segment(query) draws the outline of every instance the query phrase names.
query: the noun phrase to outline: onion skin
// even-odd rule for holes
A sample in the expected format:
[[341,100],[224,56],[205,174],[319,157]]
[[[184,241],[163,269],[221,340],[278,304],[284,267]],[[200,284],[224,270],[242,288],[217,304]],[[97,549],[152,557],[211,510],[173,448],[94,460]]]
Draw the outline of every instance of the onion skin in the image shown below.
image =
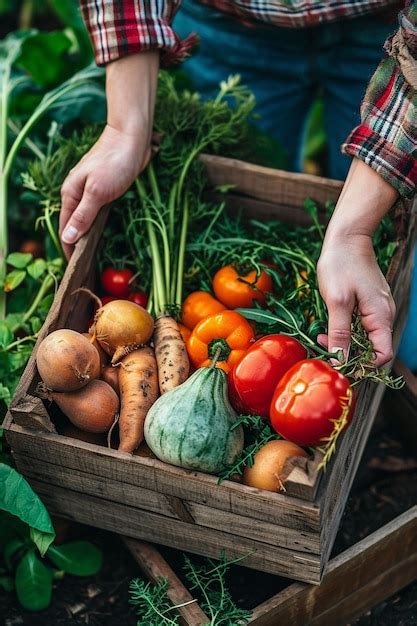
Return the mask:
[[91,329],[101,346],[108,355],[112,356],[112,363],[115,364],[131,351],[145,344],[151,339],[154,328],[154,324],[152,316],[144,309],[140,306],[128,300],[114,300],[106,304],[97,311],[93,328]]
[[48,389],[58,392],[69,392],[79,390],[93,380],[99,377],[101,372],[101,365],[99,353],[92,343],[80,333],[69,329],[61,329],[53,332],[42,341],[38,349],[36,357],[37,365],[40,376]]
[[119,399],[115,391],[105,382],[101,380],[93,380],[89,385],[77,391],[70,393],[64,393],[50,392],[49,397],[54,400],[64,414],[66,415],[73,425],[82,430],[92,433],[104,433],[108,431],[112,425],[119,408]]
[[101,366],[101,369],[104,369],[107,364],[108,360],[108,356],[99,343],[95,337],[89,333],[82,333],[97,350],[99,354]]
[[247,466],[244,471],[243,476],[243,482],[245,485],[269,491],[276,492],[283,491],[285,482],[291,470],[291,466],[287,461],[292,458],[297,457],[308,457],[307,452],[297,445],[289,441],[281,439],[270,441],[261,447],[254,457],[254,463],[252,467]]
[[101,379],[111,386],[119,396],[120,391],[119,380],[119,369],[111,366],[106,366],[102,372]]

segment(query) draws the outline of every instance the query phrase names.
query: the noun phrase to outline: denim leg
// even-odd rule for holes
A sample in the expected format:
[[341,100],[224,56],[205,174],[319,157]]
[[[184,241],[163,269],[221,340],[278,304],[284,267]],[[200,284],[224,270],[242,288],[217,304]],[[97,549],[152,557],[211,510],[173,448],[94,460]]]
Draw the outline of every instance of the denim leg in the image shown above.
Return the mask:
[[384,54],[383,45],[386,39],[395,29],[395,25],[376,16],[350,20],[324,26],[321,44],[317,47],[318,73],[324,99],[324,120],[326,133],[328,140],[328,175],[332,178],[344,180],[352,159],[341,153],[340,147],[352,129],[360,123],[360,105],[369,81]]
[[256,97],[256,112],[260,117],[255,124],[277,141],[287,154],[289,170],[300,171],[300,149],[305,121],[311,103],[314,86],[310,68],[308,29],[293,30],[277,28],[252,28],[242,25],[238,21],[193,0],[185,0],[174,22],[174,27],[181,38],[192,32],[198,32],[200,43],[197,53],[183,64],[183,68],[198,91],[205,97],[211,97],[216,93],[220,82],[232,74],[240,74],[243,83],[249,87]]

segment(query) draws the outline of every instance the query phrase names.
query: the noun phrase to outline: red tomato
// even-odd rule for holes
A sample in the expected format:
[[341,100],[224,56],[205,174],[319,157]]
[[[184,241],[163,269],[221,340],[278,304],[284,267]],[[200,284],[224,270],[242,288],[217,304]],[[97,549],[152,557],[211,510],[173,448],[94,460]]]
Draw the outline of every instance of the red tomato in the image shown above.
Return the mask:
[[146,307],[148,303],[148,295],[141,291],[137,291],[139,292],[134,292],[129,295],[128,300],[133,302],[138,305],[144,308],[146,308]]
[[327,437],[333,432],[334,422],[340,418],[344,408],[350,401],[349,422],[352,416],[354,405],[351,388],[348,379],[342,374],[323,361],[315,359],[307,359],[297,363],[285,374],[277,386],[272,399],[270,411],[270,417],[273,428],[283,437],[301,446],[316,446],[322,443],[323,438]]
[[23,253],[28,253],[32,254],[33,258],[41,258],[45,255],[44,247],[40,241],[34,240],[24,240],[20,246],[19,251]]
[[[107,295],[105,295],[101,297],[100,298],[103,306],[108,303],[119,299],[119,298]],[[97,307],[98,309],[98,306]]]
[[276,334],[263,337],[254,343],[249,349],[238,364],[232,369],[229,375],[229,399],[236,410],[242,413],[248,413],[268,417],[272,398],[275,389],[284,374],[297,362],[306,358],[307,354],[306,350],[296,339],[283,335]]
[[130,282],[134,275],[132,271],[128,269],[117,270],[110,267],[103,271],[101,278],[102,285],[107,294],[122,299],[129,297],[130,287]]

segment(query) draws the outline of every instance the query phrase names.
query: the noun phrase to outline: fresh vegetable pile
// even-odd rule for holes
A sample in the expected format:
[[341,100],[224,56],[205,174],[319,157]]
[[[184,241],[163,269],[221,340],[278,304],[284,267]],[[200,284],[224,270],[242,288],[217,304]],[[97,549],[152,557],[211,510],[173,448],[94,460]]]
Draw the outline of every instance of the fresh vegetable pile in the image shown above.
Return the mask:
[[[317,448],[323,453],[323,467],[334,452],[337,439],[352,419],[355,401],[354,386],[367,377],[395,387],[401,383],[372,365],[373,351],[358,318],[352,325],[352,347],[348,362],[339,354],[330,354],[317,344],[315,337],[327,327],[327,314],[318,290],[315,268],[322,244],[323,229],[315,203],[306,199],[305,207],[313,225],[299,228],[273,220],[266,223],[225,212],[225,206],[205,199],[206,178],[198,157],[203,151],[225,153],[245,143],[253,99],[234,77],[222,84],[216,100],[203,102],[194,94],[176,89],[173,77],[162,72],[154,127],[159,141],[154,158],[140,179],[114,207],[105,232],[100,258],[101,274],[97,309],[86,336],[66,329],[56,331],[40,345],[36,362],[43,382],[38,393],[54,400],[76,428],[92,433],[108,433],[108,445],[117,445],[121,452],[151,455],[169,464],[240,480],[250,486],[275,491],[282,490],[296,458],[309,459]],[[380,265],[385,271],[396,246],[393,225],[386,219],[376,234]]]

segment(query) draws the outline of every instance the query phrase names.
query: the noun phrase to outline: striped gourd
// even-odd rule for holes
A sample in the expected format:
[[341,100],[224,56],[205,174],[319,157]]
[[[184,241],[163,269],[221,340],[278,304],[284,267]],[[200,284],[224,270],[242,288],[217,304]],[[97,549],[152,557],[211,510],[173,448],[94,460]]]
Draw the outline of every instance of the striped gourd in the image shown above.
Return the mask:
[[227,377],[223,370],[213,367],[199,369],[183,384],[161,396],[153,405],[147,415],[144,428],[146,442],[157,458],[168,463],[185,468],[211,473],[218,473],[227,465],[233,462],[243,449],[243,430],[241,426],[230,430],[237,416],[229,402],[227,392]]

